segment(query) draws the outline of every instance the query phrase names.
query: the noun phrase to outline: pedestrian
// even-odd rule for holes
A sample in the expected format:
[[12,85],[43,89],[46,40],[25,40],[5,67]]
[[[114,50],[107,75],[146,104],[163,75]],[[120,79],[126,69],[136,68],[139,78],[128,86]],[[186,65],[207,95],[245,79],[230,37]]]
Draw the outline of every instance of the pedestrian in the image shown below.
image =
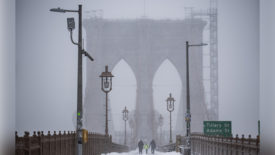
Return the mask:
[[149,147],[149,146],[150,145],[146,144],[145,143],[144,148],[146,152],[147,155]]
[[154,140],[153,140],[150,142],[151,152],[153,155],[156,148],[156,144]]
[[138,142],[139,154],[142,154],[142,152],[144,144],[142,140],[141,140]]

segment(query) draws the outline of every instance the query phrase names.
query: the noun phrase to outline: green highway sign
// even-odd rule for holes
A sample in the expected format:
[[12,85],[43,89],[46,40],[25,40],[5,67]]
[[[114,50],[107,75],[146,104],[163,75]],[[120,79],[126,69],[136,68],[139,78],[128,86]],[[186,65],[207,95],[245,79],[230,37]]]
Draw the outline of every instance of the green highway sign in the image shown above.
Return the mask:
[[204,134],[207,135],[211,135],[228,137],[232,136],[232,128],[231,121],[204,121]]

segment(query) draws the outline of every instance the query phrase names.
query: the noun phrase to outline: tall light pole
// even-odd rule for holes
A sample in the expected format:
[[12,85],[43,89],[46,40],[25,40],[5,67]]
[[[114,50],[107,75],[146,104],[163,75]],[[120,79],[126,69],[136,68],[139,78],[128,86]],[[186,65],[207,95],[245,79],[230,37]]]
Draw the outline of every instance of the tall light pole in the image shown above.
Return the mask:
[[191,155],[191,119],[190,102],[190,95],[189,78],[189,47],[200,46],[204,46],[208,45],[203,43],[199,44],[192,44],[191,46],[187,40],[186,45],[186,92],[187,90],[186,99],[186,113],[185,117],[186,125],[186,145],[187,143],[186,153],[187,155]]
[[170,92],[169,96],[166,101],[167,103],[167,111],[169,111],[170,115],[170,138],[169,143],[172,143],[172,118],[171,114],[173,110],[174,112],[174,102],[175,102],[174,98],[173,98],[171,93]]
[[108,66],[105,66],[105,72],[102,72],[101,76],[100,74],[101,80],[101,88],[104,93],[105,91],[106,97],[106,106],[105,113],[106,111],[105,115],[106,119],[105,117],[105,134],[106,136],[109,135],[108,128],[108,94],[112,89],[112,77],[114,77],[111,72],[108,71]]
[[72,43],[78,46],[78,69],[77,80],[78,78],[77,85],[77,125],[76,129],[77,135],[77,153],[78,155],[82,155],[82,142],[83,144],[82,135],[82,130],[83,122],[82,124],[83,116],[83,111],[82,106],[83,108],[82,93],[82,55],[84,55],[88,57],[92,62],[93,60],[93,58],[83,49],[82,44],[82,5],[79,5],[79,6],[78,10],[69,10],[58,8],[54,8],[49,10],[53,12],[63,13],[70,12],[74,13],[78,13],[79,17],[78,37],[78,41],[77,43],[73,41],[72,33],[75,26],[74,18],[67,18],[68,31],[69,30],[70,31],[70,35]]
[[127,136],[126,127],[126,123],[128,119],[128,115],[129,111],[127,109],[125,105],[125,109],[122,111],[123,115],[123,119],[125,123],[125,127],[124,140],[124,145],[126,145],[126,134]]

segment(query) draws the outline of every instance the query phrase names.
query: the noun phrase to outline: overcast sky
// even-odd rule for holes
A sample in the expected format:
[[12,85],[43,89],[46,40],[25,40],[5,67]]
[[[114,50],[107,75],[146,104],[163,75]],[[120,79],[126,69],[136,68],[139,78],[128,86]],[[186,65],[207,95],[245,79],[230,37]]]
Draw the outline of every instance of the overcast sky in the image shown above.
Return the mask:
[[[194,7],[198,9],[203,9],[209,7],[209,1],[205,0],[115,0],[91,0],[75,2],[71,0],[17,0],[16,7],[16,86],[16,127],[18,131],[33,130],[74,130],[72,119],[73,114],[76,110],[76,61],[77,55],[75,46],[71,44],[68,31],[66,27],[66,18],[74,15],[70,14],[58,14],[49,12],[50,8],[57,7],[77,9],[77,3],[83,3],[84,7],[84,19],[93,15],[88,11],[103,9],[103,18],[139,18],[145,14],[148,18],[163,19],[183,19],[185,14],[184,7]],[[233,132],[241,134],[246,133],[256,134],[257,130],[259,91],[259,18],[258,19],[259,6],[257,0],[220,0],[219,5],[219,66],[220,120],[233,120]],[[171,71],[173,76],[168,78],[175,84],[178,80],[177,74],[171,65],[167,62],[159,72],[159,75],[164,75],[166,69]],[[119,73],[123,76],[128,73],[126,65],[114,69],[114,74]],[[182,89],[178,87],[175,91],[176,100],[179,101],[179,90]],[[167,91],[163,92],[156,90],[156,93],[165,94],[172,89],[166,86]],[[159,84],[168,77],[163,76],[163,79],[156,79],[155,82]],[[112,96],[114,101],[118,98],[114,89]],[[134,85],[133,80],[128,83]]]

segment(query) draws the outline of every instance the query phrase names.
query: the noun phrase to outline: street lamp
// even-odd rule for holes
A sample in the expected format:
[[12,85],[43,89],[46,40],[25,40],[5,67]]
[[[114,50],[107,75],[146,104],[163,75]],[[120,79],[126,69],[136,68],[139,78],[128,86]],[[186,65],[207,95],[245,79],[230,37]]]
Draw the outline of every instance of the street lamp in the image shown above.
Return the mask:
[[159,141],[160,139],[160,145],[162,141],[162,131],[163,121],[163,117],[160,113],[159,120],[160,132],[160,136]]
[[173,110],[174,112],[174,102],[175,102],[174,98],[173,98],[171,93],[170,92],[169,96],[166,101],[167,103],[167,111],[169,111],[170,113],[170,138],[169,143],[172,143],[172,124],[171,121],[172,123],[172,118],[171,113]]
[[125,105],[125,109],[122,111],[123,115],[123,119],[125,123],[125,134],[124,141],[124,145],[126,145],[126,122],[128,119],[128,115],[129,111],[127,109]]
[[70,32],[71,39],[72,43],[78,46],[78,67],[77,80],[78,78],[77,85],[77,125],[76,129],[77,135],[77,150],[76,150],[78,155],[82,155],[82,144],[83,142],[82,137],[82,133],[83,127],[82,129],[83,123],[82,124],[83,116],[83,109],[82,95],[83,97],[82,90],[82,55],[84,55],[88,57],[92,62],[93,60],[93,58],[83,49],[82,44],[82,5],[79,5],[79,6],[78,10],[69,10],[58,8],[54,8],[49,10],[53,12],[63,13],[70,12],[74,13],[78,13],[79,17],[78,37],[78,41],[77,43],[73,41],[72,34],[73,30],[75,27],[75,25],[74,18],[68,18],[67,21],[67,27]]
[[108,66],[105,66],[105,72],[102,72],[101,76],[100,74],[101,80],[101,88],[104,93],[105,91],[106,97],[106,113],[105,116],[106,114],[105,118],[106,116],[105,125],[105,134],[107,137],[108,133],[108,94],[112,89],[112,77],[115,77],[111,74],[112,73],[108,71]]
[[205,46],[208,45],[204,43],[198,44],[192,44],[191,46],[187,40],[186,45],[186,88],[187,92],[186,97],[187,102],[186,107],[186,113],[185,117],[186,125],[186,145],[187,143],[186,153],[187,155],[191,155],[191,123],[191,119],[190,102],[190,95],[189,78],[189,47],[201,46]]

